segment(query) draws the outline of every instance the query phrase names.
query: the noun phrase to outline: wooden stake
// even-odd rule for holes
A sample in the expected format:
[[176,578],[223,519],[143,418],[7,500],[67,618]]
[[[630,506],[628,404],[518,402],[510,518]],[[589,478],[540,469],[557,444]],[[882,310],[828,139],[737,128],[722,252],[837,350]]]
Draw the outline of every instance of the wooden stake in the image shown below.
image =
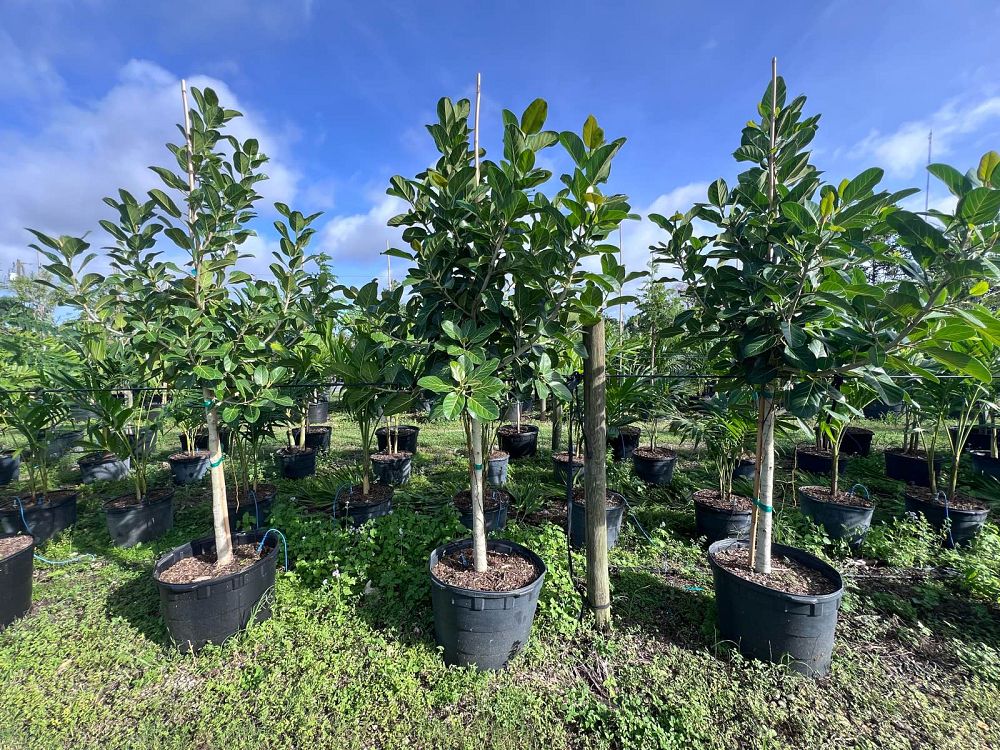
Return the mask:
[[[485,572],[487,568],[487,547],[484,508],[483,487],[484,469],[486,462],[484,458],[482,422],[470,413],[469,422],[468,438],[470,453],[470,495],[473,517],[473,549],[474,567],[477,572]],[[480,183],[480,171],[479,148],[481,75],[477,72],[476,81],[476,98],[474,128],[475,183],[477,187]]]
[[480,182],[480,163],[479,132],[481,89],[481,74],[477,72],[476,81],[476,94],[475,109],[474,132],[474,148],[475,170],[475,184],[478,186]]
[[594,325],[584,328],[583,340],[588,353],[584,363],[584,401],[585,461],[584,479],[586,522],[586,542],[588,603],[595,615],[596,627],[602,631],[611,627],[610,590],[607,537],[606,420],[606,345],[604,320],[602,316]]

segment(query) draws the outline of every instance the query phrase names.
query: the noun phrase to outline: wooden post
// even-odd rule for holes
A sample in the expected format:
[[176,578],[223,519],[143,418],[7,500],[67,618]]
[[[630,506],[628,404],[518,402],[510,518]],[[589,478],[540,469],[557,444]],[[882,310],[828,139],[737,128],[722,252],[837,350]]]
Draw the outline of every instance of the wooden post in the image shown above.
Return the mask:
[[561,451],[563,414],[563,406],[561,401],[555,398],[551,416],[552,423],[551,444],[551,449],[553,453]]
[[606,512],[607,494],[606,465],[606,357],[605,324],[603,319],[584,329],[584,344],[587,350],[587,357],[584,361],[584,402],[585,460],[584,479],[586,514],[587,591],[589,605],[594,612],[597,628],[603,630],[610,628],[611,621]]

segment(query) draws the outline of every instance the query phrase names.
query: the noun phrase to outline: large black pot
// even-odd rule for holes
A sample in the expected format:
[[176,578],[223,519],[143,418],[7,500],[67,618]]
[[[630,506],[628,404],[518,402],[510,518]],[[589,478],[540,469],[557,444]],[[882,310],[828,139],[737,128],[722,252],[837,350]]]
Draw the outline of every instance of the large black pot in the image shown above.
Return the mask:
[[[311,426],[306,428],[305,443],[305,447],[312,448],[317,451],[324,452],[329,450],[332,428],[328,426]],[[288,430],[289,441],[298,446],[299,436],[299,429]]]
[[608,442],[611,448],[614,461],[621,462],[629,459],[639,444],[641,435],[641,429],[632,427],[624,427],[619,429],[617,437],[608,437]]
[[774,590],[744,579],[726,570],[716,563],[714,555],[734,545],[748,548],[747,542],[729,539],[713,543],[709,548],[709,560],[713,573],[717,607],[717,621],[721,639],[735,643],[744,656],[771,662],[789,661],[790,668],[804,675],[818,677],[826,674],[829,670],[839,609],[844,590],[841,576],[836,570],[818,558],[804,551],[778,544],[772,545],[772,553],[793,559],[825,574],[837,585],[837,590],[829,594],[815,596],[790,594]]
[[[490,493],[497,493],[495,507],[484,509],[484,515],[485,529],[487,533],[494,531],[502,530],[506,524],[508,511],[509,495],[503,491],[488,488],[484,488],[485,497],[490,497]],[[471,507],[467,510],[459,510],[460,522],[467,528],[471,530],[473,526],[473,513]],[[484,505],[490,504],[484,498]]]
[[210,457],[208,451],[200,451],[193,453],[180,453],[169,456],[168,461],[174,483],[180,485],[190,484],[200,480],[206,475],[210,467]]
[[[207,432],[203,432],[195,435],[193,448],[189,446],[187,436],[183,433],[180,434],[179,439],[182,452],[209,451],[209,440]],[[227,429],[219,429],[219,436],[221,447],[224,452],[229,450],[229,444],[230,434]]]
[[377,482],[392,486],[404,485],[409,481],[412,473],[412,454],[401,452],[390,457],[372,454],[372,470]]
[[119,481],[128,477],[130,462],[130,458],[122,459],[111,454],[96,453],[98,454],[89,454],[78,461],[80,472],[80,481],[84,484],[90,484],[101,481]]
[[708,503],[701,501],[695,492],[694,499],[696,528],[699,536],[704,536],[710,544],[723,539],[747,536],[750,530],[752,511],[736,508],[729,510],[722,510]]
[[10,484],[19,480],[21,459],[19,454],[12,450],[0,451],[0,486]]
[[0,560],[0,618],[0,630],[4,629],[14,621],[27,613],[31,606],[34,541],[25,548]]
[[584,474],[585,469],[583,457],[578,454],[573,457],[572,464],[572,480],[570,478],[570,473],[571,469],[569,460],[559,460],[553,455],[552,460],[554,481],[558,484],[565,485],[573,481]]
[[317,450],[310,448],[303,449],[286,447],[279,449],[276,453],[283,477],[287,479],[301,479],[315,474]]
[[60,531],[74,524],[77,519],[77,493],[69,491],[58,491],[49,494],[49,499],[38,505],[33,504],[21,510],[17,504],[0,510],[0,531],[7,534],[12,534],[26,531],[32,534],[37,544],[42,544]]
[[70,451],[78,441],[83,438],[83,432],[79,430],[69,430],[55,433],[49,436],[46,451],[49,459],[56,460],[60,458]]
[[235,505],[235,500],[229,498],[228,513],[230,528],[234,532],[249,525],[253,529],[265,527],[268,523],[277,494],[277,489],[272,485],[268,485],[266,490],[262,484],[260,491],[255,494],[252,490],[242,496],[239,505]]
[[352,527],[360,527],[368,521],[380,517],[390,514],[392,510],[392,495],[390,494],[384,501],[370,504],[347,504],[345,508],[342,502],[336,510],[335,517],[340,518],[349,517]]
[[445,664],[465,666],[473,665],[483,670],[501,669],[523,649],[529,638],[539,594],[544,582],[546,567],[540,557],[524,547],[509,541],[496,540],[487,542],[488,550],[518,554],[532,562],[542,572],[535,581],[519,589],[507,592],[487,592],[461,588],[447,584],[437,578],[433,572],[439,558],[454,551],[471,548],[471,540],[462,540],[439,547],[431,553],[429,562],[436,641],[443,647]]
[[[398,444],[397,448],[398,452],[405,452],[413,454],[417,453],[417,444],[420,427],[411,425],[400,425],[398,429],[393,427],[393,436]],[[380,452],[386,452],[388,449],[388,432],[386,427],[381,427],[376,430],[377,447]]]
[[[802,471],[814,474],[828,474],[832,472],[833,462],[832,455],[819,455],[804,451],[798,447],[796,450],[796,460],[797,468]],[[842,454],[838,457],[838,468],[840,473],[844,472],[847,462],[847,457]]]
[[[967,451],[982,450],[989,451],[991,446],[991,438],[994,428],[988,425],[972,427],[963,449]],[[948,427],[952,444],[954,444],[958,436],[958,427]]]
[[869,531],[875,507],[866,507],[860,504],[851,506],[822,501],[808,492],[809,487],[800,487],[797,492],[800,511],[818,525],[824,528],[827,535],[833,540],[845,539],[854,547],[860,546]]
[[870,455],[874,432],[866,428],[854,427],[847,427],[842,438],[841,451],[842,455],[856,455],[866,457]]
[[945,506],[929,502],[906,492],[904,496],[905,509],[909,512],[922,514],[926,519],[936,530],[940,531],[944,529],[946,520],[950,520],[951,525],[949,536],[945,543],[949,548],[969,543],[979,533],[986,521],[989,513],[987,509],[979,510],[968,510]]
[[488,461],[486,480],[489,484],[496,486],[501,486],[506,485],[508,477],[509,459],[509,454],[501,451],[496,455],[491,455]]
[[665,486],[671,483],[677,457],[675,452],[670,451],[670,455],[655,457],[650,457],[634,452],[632,458],[634,472],[638,478],[647,483],[656,486]]
[[[174,584],[161,582],[158,575],[179,560],[198,555],[215,554],[215,537],[197,540],[172,550],[157,561],[153,573],[160,596],[161,612],[171,638],[183,652],[197,651],[208,643],[221,644],[231,636],[244,629],[253,621],[259,622],[271,618],[271,605],[269,593],[273,590],[276,572],[277,538],[272,534],[265,543],[266,554],[247,569],[230,575],[194,583]],[[266,531],[257,531],[234,535],[232,544],[259,544]]]
[[114,544],[119,547],[130,547],[137,544],[154,540],[166,533],[173,527],[173,500],[174,494],[172,490],[161,497],[135,505],[123,507],[106,507],[105,511],[107,528]]
[[755,475],[756,467],[756,460],[740,458],[736,464],[733,475],[734,478],[753,479]]
[[539,429],[537,425],[530,425],[522,424],[520,432],[503,432],[504,427],[514,429],[514,425],[505,425],[498,430],[497,436],[498,444],[501,450],[508,453],[511,460],[515,460],[535,456],[537,452],[538,433]]
[[[586,505],[582,498],[578,500],[575,496],[571,503],[571,511],[570,534],[572,546],[578,548],[584,547],[587,539],[586,516]],[[619,505],[606,508],[607,548],[609,550],[616,546],[620,534],[625,512],[625,499],[620,493],[608,491],[608,495],[615,495],[619,500]]]
[[864,407],[863,412],[866,419],[874,420],[881,419],[890,414],[900,414],[903,410],[903,402],[891,405],[888,405],[880,401],[876,401]]
[[990,455],[990,451],[986,450],[974,451],[971,453],[972,459],[972,464],[974,471],[996,478],[1000,479],[1000,458],[995,458]]
[[[887,449],[884,454],[886,474],[888,478],[924,487],[930,487],[928,463],[925,456],[911,455]],[[935,455],[934,464],[935,474],[939,474],[943,465],[943,457]]]
[[315,402],[311,402],[308,406],[307,418],[310,425],[326,424],[329,420],[329,402],[325,400]]

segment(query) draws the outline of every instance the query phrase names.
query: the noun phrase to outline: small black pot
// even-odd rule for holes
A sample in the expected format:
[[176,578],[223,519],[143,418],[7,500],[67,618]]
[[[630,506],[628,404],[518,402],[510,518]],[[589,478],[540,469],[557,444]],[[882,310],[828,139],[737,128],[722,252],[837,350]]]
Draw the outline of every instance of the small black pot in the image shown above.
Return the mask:
[[696,528],[699,536],[704,536],[710,544],[723,539],[747,536],[750,531],[752,511],[737,509],[731,510],[722,510],[701,501],[695,495],[694,499]]
[[509,454],[504,453],[502,456],[492,457],[488,460],[488,465],[486,477],[486,481],[490,484],[496,486],[501,486],[506,485],[508,477],[509,459]]
[[83,432],[78,430],[70,430],[55,433],[49,438],[46,450],[49,459],[56,460],[68,453],[83,436]]
[[300,479],[314,475],[316,468],[316,459],[317,451],[311,448],[299,449],[281,448],[276,453],[283,477],[287,479]]
[[[411,425],[400,425],[398,433],[398,452],[407,452],[413,454],[417,453],[417,444],[420,427]],[[386,427],[381,427],[376,430],[377,447],[380,452],[384,452],[388,450],[388,432]],[[395,437],[397,427],[393,429]]]
[[[888,478],[924,487],[930,487],[929,466],[926,457],[907,454],[890,450],[885,450],[884,454],[886,473]],[[943,457],[935,456],[934,463],[935,474],[939,474],[943,465]]]
[[866,419],[873,420],[881,419],[890,414],[901,414],[903,410],[903,403],[888,405],[879,401],[871,403],[863,408],[863,412]]
[[773,554],[788,557],[826,574],[839,587],[832,593],[818,596],[789,594],[768,588],[744,579],[724,569],[715,562],[714,555],[734,545],[748,546],[745,542],[728,539],[713,543],[709,548],[709,560],[713,573],[717,607],[717,620],[721,640],[734,642],[745,657],[773,662],[789,660],[791,669],[804,675],[818,677],[827,674],[829,670],[839,609],[844,590],[841,576],[836,570],[818,558],[804,551],[778,544],[772,545]]
[[16,455],[14,450],[0,451],[0,486],[10,484],[19,480],[21,459],[20,455]]
[[77,519],[77,492],[66,492],[63,496],[26,508],[22,511],[18,507],[0,510],[0,533],[13,534],[26,531],[34,536],[36,544],[42,544],[60,531],[73,525]]
[[[492,510],[484,510],[485,529],[487,533],[495,531],[501,530],[505,527],[508,513],[508,503],[506,497]],[[471,530],[473,527],[473,514],[471,508],[466,512],[459,512],[460,522],[467,528]],[[488,488],[484,488],[485,493],[492,491]]]
[[[565,485],[570,482],[570,470],[569,461],[562,461],[552,457],[553,475],[556,482],[561,485]],[[573,457],[572,478],[572,482],[585,473],[583,458],[579,454]]]
[[925,501],[906,492],[904,496],[905,509],[909,512],[922,514],[926,519],[936,530],[940,531],[944,529],[946,519],[951,521],[950,535],[944,544],[948,547],[955,547],[969,543],[979,533],[986,521],[989,514],[989,510],[968,510],[948,507]]
[[809,494],[808,488],[799,488],[797,493],[800,511],[818,525],[824,528],[827,535],[833,540],[845,539],[854,547],[860,546],[869,531],[875,507],[866,507],[861,505],[851,506],[822,501]]
[[80,481],[84,484],[90,484],[101,481],[119,481],[128,477],[130,463],[130,458],[122,459],[114,455],[97,453],[83,457],[78,462],[80,473]]
[[498,431],[497,438],[500,450],[507,452],[511,460],[533,457],[537,454],[538,425],[522,425],[520,433],[506,433]]
[[391,496],[383,502],[370,504],[349,504],[346,508],[346,510],[342,507],[338,509],[336,517],[341,518],[345,517],[349,518],[353,527],[360,527],[370,520],[390,514],[392,511],[392,498]]
[[972,459],[972,466],[974,471],[996,478],[1000,479],[1000,458],[993,458],[988,450],[982,451],[974,451],[971,453]]
[[[277,555],[277,538],[272,535],[266,541],[267,554],[244,571],[205,581],[183,584],[166,583],[159,580],[159,574],[179,560],[197,555],[214,554],[215,537],[198,540],[174,549],[159,559],[154,568],[153,575],[159,591],[162,615],[171,638],[182,652],[197,651],[209,643],[220,645],[231,636],[244,629],[253,621],[259,622],[271,618],[270,592],[274,589]],[[254,532],[234,535],[232,544],[259,544],[265,533],[262,529]]]
[[614,437],[609,437],[608,442],[611,448],[614,461],[621,462],[629,459],[639,444],[642,431],[638,428],[624,427],[619,429],[618,435]]
[[[183,433],[180,434],[179,439],[182,452],[209,451],[209,440],[207,432],[203,432],[195,435],[193,448],[189,446],[187,436]],[[230,434],[228,430],[220,428],[219,433],[221,447],[224,452],[229,450]]]
[[755,459],[744,459],[742,458],[737,460],[733,475],[734,478],[753,479],[755,475],[756,467],[756,463]]
[[[586,518],[586,506],[585,502],[574,497],[571,503],[570,537],[572,546],[576,548],[581,548],[585,546],[587,537]],[[625,512],[625,506],[624,497],[615,492],[608,492],[620,498],[619,505],[606,508],[607,546],[608,551],[616,545],[620,534]]]
[[202,479],[210,469],[210,457],[207,451],[200,451],[194,454],[174,454],[167,458],[173,478],[174,484],[183,485],[193,483]]
[[28,612],[31,607],[34,545],[32,542],[28,547],[0,560],[0,591],[4,592],[0,599],[0,631]]
[[[989,451],[991,446],[991,437],[994,429],[988,425],[979,426],[973,427],[969,434],[964,447],[964,451],[969,451],[980,450]],[[952,444],[957,440],[958,432],[958,427],[948,427]]]
[[231,531],[235,532],[242,528],[246,528],[248,523],[254,530],[267,526],[277,494],[276,489],[272,490],[266,493],[262,492],[254,496],[252,491],[242,498],[242,500],[238,506],[230,504],[228,508],[229,523]]
[[[324,452],[328,451],[330,447],[332,428],[327,426],[315,426],[306,428],[305,447],[312,448],[317,451]],[[298,445],[299,433],[299,429],[287,431],[290,440],[293,444]]]
[[[797,468],[802,471],[814,474],[829,474],[832,472],[833,462],[832,456],[818,455],[803,451],[797,447],[796,452],[796,460]],[[847,464],[847,458],[843,454],[838,457],[838,468],[840,473],[843,473]]]
[[865,428],[855,427],[846,428],[842,439],[841,448],[842,455],[856,455],[866,457],[870,455],[874,432]]
[[137,544],[154,540],[166,533],[173,527],[173,490],[164,497],[137,505],[121,508],[105,508],[106,522],[109,533],[115,546],[120,547],[130,547]]
[[676,461],[676,453],[665,457],[652,458],[633,453],[632,458],[634,472],[638,478],[649,484],[657,486],[665,486],[671,483]]
[[412,469],[412,454],[402,452],[394,458],[376,458],[376,454],[372,456],[372,470],[377,482],[392,486],[404,485],[410,480]]
[[313,402],[308,405],[307,420],[310,425],[326,424],[329,420],[329,403],[326,399],[321,401]]
[[462,540],[439,547],[431,553],[429,561],[436,642],[443,647],[445,664],[464,666],[474,665],[482,670],[502,669],[523,649],[529,638],[540,591],[544,582],[546,568],[541,558],[521,545],[501,540],[487,541],[488,550],[518,554],[532,561],[541,572],[536,580],[522,588],[507,592],[487,592],[461,588],[447,584],[436,578],[433,571],[439,559],[453,551],[471,548],[471,540]]

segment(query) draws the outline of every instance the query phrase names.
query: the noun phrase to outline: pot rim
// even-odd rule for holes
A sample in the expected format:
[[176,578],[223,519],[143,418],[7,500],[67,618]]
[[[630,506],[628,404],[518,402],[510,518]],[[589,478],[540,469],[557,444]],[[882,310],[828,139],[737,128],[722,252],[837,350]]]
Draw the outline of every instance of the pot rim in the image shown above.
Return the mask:
[[796,488],[798,492],[806,496],[815,502],[836,507],[862,511],[874,511],[876,506],[874,499],[871,506],[855,505],[825,501],[806,491],[810,489],[816,488],[829,490],[830,488],[820,485],[807,485]]
[[536,565],[541,571],[535,579],[521,588],[500,592],[464,588],[443,582],[434,574],[432,560],[440,559],[442,551],[448,548],[471,548],[474,542],[470,537],[446,543],[434,549],[428,559],[428,568],[432,583],[455,593],[484,598],[504,598],[509,596],[518,597],[529,594],[535,587],[543,584],[547,572],[547,567],[541,557],[531,550],[515,542],[503,539],[487,540],[487,550],[502,545],[510,548]]
[[[843,578],[839,571],[821,559],[804,550],[780,544],[772,544],[772,554],[794,552],[799,562],[805,562],[797,556],[805,556],[809,567],[824,573],[834,582],[838,584],[838,589],[831,593],[820,595],[794,594],[762,585],[734,574],[716,562],[713,554],[734,545],[749,548],[749,542],[733,538],[728,538],[712,543],[708,549],[708,556],[711,568],[753,590],[773,596],[782,597],[799,604],[817,604],[835,600],[841,598],[844,592]],[[830,571],[834,577],[829,576]]]
[[[107,514],[112,515],[121,515],[138,510],[156,507],[168,503],[172,503],[175,495],[175,489],[167,487],[160,489],[168,490],[167,494],[160,498],[151,502],[147,501],[148,496],[151,491],[147,491],[147,496],[143,500],[138,503],[121,507],[110,508],[106,505],[102,506],[102,510]],[[119,498],[115,498],[108,502],[111,502]]]
[[[278,548],[278,539],[270,536],[265,547],[268,551],[265,555],[243,570],[215,578],[189,583],[169,583],[161,580],[158,576],[156,569],[163,559],[184,547],[205,541],[211,541],[211,548],[214,549],[214,537],[204,537],[168,550],[155,561],[152,576],[157,585],[175,592],[188,592],[204,587],[231,580],[238,576],[245,574],[268,562],[273,557],[276,561]],[[242,537],[241,541],[248,541],[257,545],[266,532],[261,529],[259,534],[254,532],[232,535],[234,545],[238,537]]]
[[12,534],[0,534],[0,539],[22,537],[30,540],[30,544],[26,547],[20,550],[18,550],[4,557],[0,557],[0,564],[4,563],[15,558],[20,555],[27,553],[33,555],[35,549],[37,545],[34,537],[30,534],[25,534],[16,533]]

